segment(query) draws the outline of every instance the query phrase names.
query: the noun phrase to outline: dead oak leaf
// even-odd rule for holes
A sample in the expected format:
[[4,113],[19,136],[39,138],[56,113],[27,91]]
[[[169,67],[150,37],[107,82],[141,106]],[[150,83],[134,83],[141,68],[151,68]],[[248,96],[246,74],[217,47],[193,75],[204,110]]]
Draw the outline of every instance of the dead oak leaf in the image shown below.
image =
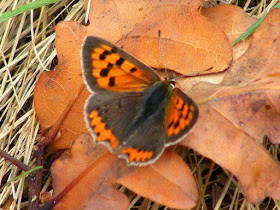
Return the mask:
[[[139,167],[128,167],[125,161],[120,159],[108,152],[107,148],[93,143],[91,136],[82,133],[73,143],[72,148],[68,150],[57,160],[54,163],[51,168],[52,170],[54,195],[57,209],[73,209],[82,207],[90,209],[94,207],[96,209],[112,209],[118,207],[118,209],[126,209],[129,204],[128,200],[124,194],[113,187],[115,183],[123,184],[134,191],[148,198],[172,208],[190,208],[194,207],[198,198],[198,194],[196,184],[190,170],[180,158],[174,152],[169,152],[158,160],[153,166]],[[62,192],[64,195],[61,200],[56,200]]]
[[[198,1],[160,1],[141,21],[137,23],[136,27],[131,29],[128,34],[116,43],[121,46],[153,68],[164,68],[164,61],[168,70],[170,69],[181,74],[192,75],[215,73],[223,71],[231,64],[232,58],[232,49],[225,33],[213,22],[201,15],[201,12],[197,4],[191,4],[191,2],[200,2]],[[158,30],[161,31],[162,46],[163,52],[160,51],[160,44],[158,36]],[[164,59],[161,57],[164,53]]]
[[276,143],[280,142],[279,134],[280,126],[280,73],[280,63],[279,59],[280,55],[280,9],[275,9],[269,13],[257,31],[252,35],[250,44],[246,52],[238,59],[233,64],[228,71],[223,81],[219,85],[203,82],[199,83],[194,87],[190,93],[199,103],[200,117],[194,130],[181,144],[192,148],[204,156],[209,158],[236,176],[245,195],[248,201],[256,203],[268,196],[276,199],[280,199],[280,168],[279,164],[260,144],[264,136],[268,136],[271,142]]
[[[244,11],[242,8],[233,5],[223,4],[218,5],[218,6],[210,8],[203,8],[201,12],[202,12],[202,15],[208,18],[216,23],[226,34],[231,44],[234,41],[258,19],[251,17],[246,13]],[[233,49],[233,60],[235,60],[239,58],[246,51],[249,46],[250,40],[252,39],[248,38],[247,39],[242,42],[243,43],[238,43]]]
[[[232,5],[222,4],[215,7],[209,8],[201,8],[201,14],[209,19],[214,25],[222,30],[226,34],[229,41],[231,43],[236,39],[248,28],[256,21],[256,18],[252,18],[239,7]],[[217,84],[219,84],[222,80],[226,71],[218,74],[211,74],[199,76],[188,78],[188,82],[186,82],[181,86],[185,91],[186,93],[190,92],[193,85],[200,81],[205,81]],[[233,61],[234,61],[244,54],[249,46],[252,37],[248,37],[247,39],[241,42],[234,46],[233,51]],[[201,63],[207,62],[208,57],[201,57],[202,59]],[[162,75],[163,78],[167,77],[165,71]]]
[[[118,164],[118,167],[112,167],[110,163],[116,164],[117,159],[112,156],[106,156],[107,150],[101,147],[97,148],[88,134],[81,134],[73,143],[72,148],[64,153],[61,157],[54,162],[51,168],[55,201],[52,201],[57,209],[78,209],[82,207],[85,209],[101,209],[101,207],[108,209],[113,209],[115,206],[118,209],[125,209],[129,204],[128,198],[122,193],[113,187],[113,184],[116,179],[116,176],[122,171],[126,170],[125,165]],[[56,196],[60,193],[66,194],[63,196]],[[106,162],[108,164],[97,164]],[[134,171],[131,167],[129,171]]]

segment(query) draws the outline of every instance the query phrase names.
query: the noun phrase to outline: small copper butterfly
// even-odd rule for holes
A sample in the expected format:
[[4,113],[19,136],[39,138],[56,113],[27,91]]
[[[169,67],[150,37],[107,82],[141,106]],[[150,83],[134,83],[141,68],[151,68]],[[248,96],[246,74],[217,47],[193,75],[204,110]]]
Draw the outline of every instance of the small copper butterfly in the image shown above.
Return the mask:
[[165,147],[176,144],[184,138],[191,129],[197,120],[198,116],[198,108],[194,102],[178,88],[174,88],[169,80],[161,80],[154,70],[137,59],[122,49],[107,41],[97,37],[89,36],[84,39],[81,51],[83,78],[88,90],[93,93],[86,101],[84,111],[85,119],[86,123],[96,142],[104,144],[108,147],[110,151],[118,154],[118,157],[126,159],[128,165],[144,165],[151,164],[160,157]]

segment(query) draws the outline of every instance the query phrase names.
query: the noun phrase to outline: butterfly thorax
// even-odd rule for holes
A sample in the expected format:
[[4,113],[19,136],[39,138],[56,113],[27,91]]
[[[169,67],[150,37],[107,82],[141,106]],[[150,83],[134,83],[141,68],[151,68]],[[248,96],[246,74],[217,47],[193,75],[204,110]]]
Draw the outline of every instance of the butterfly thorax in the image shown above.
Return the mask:
[[169,99],[172,93],[173,89],[168,80],[165,80],[154,83],[152,87],[143,92],[144,98],[144,103],[142,111],[141,111],[136,120],[133,126],[133,130],[134,129],[146,121],[146,120],[155,115],[159,112],[165,112],[165,110],[169,101]]

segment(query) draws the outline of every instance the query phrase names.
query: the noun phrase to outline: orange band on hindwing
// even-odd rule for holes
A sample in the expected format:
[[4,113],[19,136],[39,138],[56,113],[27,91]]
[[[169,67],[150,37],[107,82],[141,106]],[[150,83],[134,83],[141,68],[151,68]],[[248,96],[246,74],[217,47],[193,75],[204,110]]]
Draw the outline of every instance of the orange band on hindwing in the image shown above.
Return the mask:
[[113,134],[111,129],[106,129],[106,126],[101,117],[99,116],[97,111],[96,110],[92,110],[89,115],[90,121],[90,125],[93,129],[93,130],[97,137],[96,140],[96,142],[102,142],[109,141],[112,148],[115,149],[119,144],[119,142],[115,135]]
[[153,151],[147,151],[139,150],[136,148],[135,148],[130,147],[125,149],[120,153],[127,155],[128,155],[128,159],[129,163],[133,162],[133,161],[138,163],[145,162],[151,159],[153,155]]
[[167,111],[167,118],[166,122],[167,136],[177,135],[183,130],[190,126],[191,122],[193,118],[193,115],[195,108],[192,104],[187,104],[180,96],[176,95],[171,98],[171,103]]

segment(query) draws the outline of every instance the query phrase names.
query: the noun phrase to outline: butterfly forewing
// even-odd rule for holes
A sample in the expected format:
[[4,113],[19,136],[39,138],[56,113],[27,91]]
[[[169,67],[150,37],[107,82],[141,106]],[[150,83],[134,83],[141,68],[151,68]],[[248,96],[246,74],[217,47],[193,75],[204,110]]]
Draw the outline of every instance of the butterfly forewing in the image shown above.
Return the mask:
[[82,48],[82,57],[83,75],[86,82],[89,87],[92,91],[103,90],[116,91],[120,92],[141,91],[155,82],[160,80],[156,73],[152,69],[141,62],[120,48],[105,40],[95,37],[89,36],[85,38]]

